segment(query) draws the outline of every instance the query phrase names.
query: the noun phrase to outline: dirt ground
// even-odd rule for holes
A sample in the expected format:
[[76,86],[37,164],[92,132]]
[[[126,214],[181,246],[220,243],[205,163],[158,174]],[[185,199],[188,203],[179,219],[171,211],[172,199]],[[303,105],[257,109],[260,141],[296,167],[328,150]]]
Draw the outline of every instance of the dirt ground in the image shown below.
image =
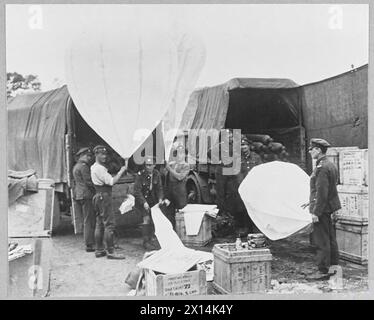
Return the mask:
[[[124,260],[109,260],[105,258],[95,258],[94,253],[85,253],[82,236],[73,234],[71,226],[53,236],[53,245],[52,264],[49,297],[74,297],[93,296],[97,297],[114,296],[127,296],[130,290],[124,282],[127,275],[143,257],[145,251],[142,247],[142,240],[140,234],[137,230],[126,230],[120,236],[117,243],[126,253],[128,257]],[[273,256],[272,267],[272,288],[268,293],[322,293],[331,291],[328,281],[320,281],[310,282],[305,278],[314,269],[313,250],[310,246],[308,236],[296,236],[283,240],[270,242],[270,249]],[[343,269],[343,280],[344,288],[341,292],[363,292],[368,290],[367,267],[341,261],[341,265]],[[234,237],[215,239],[209,246],[198,249],[210,252],[215,243],[234,242]],[[218,294],[209,289],[208,294]]]

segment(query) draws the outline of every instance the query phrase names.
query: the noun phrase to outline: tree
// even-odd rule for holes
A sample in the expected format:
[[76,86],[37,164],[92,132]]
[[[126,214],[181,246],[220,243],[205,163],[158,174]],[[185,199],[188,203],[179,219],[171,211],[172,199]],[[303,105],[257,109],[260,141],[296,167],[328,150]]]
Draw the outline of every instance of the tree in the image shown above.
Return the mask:
[[24,76],[16,72],[7,72],[7,97],[8,99],[15,96],[19,94],[23,94],[33,92],[37,92],[41,91],[41,84],[36,75],[29,74]]

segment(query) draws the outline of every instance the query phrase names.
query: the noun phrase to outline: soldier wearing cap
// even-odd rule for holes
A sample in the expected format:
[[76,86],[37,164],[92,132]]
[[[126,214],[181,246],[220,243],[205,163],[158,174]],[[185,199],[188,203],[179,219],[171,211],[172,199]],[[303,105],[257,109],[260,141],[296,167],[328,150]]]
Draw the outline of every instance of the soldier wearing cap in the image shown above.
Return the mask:
[[171,205],[168,211],[170,214],[167,216],[175,227],[175,211],[184,208],[187,204],[187,191],[186,184],[187,176],[190,171],[190,166],[185,160],[186,155],[185,150],[183,144],[178,144],[173,151],[173,158],[166,166],[166,170],[168,171],[166,179],[166,198],[171,201]]
[[92,151],[87,147],[80,149],[76,154],[77,162],[73,168],[74,186],[74,196],[76,201],[75,212],[75,226],[81,225],[81,221],[83,220],[83,232],[86,249],[87,252],[91,252],[95,251],[94,246],[95,216],[92,204],[92,199],[95,192],[94,186],[91,179],[90,166],[92,159]]
[[135,207],[141,212],[143,219],[142,229],[143,245],[146,250],[152,250],[157,249],[156,245],[152,241],[153,232],[151,222],[151,208],[158,203],[163,203],[163,197],[164,197],[160,172],[155,168],[156,162],[154,157],[147,156],[145,160],[145,168],[138,172],[135,178],[134,189],[135,203]]
[[310,179],[310,197],[309,208],[312,215],[313,225],[312,239],[316,249],[316,260],[318,268],[318,272],[312,278],[321,278],[328,275],[330,265],[337,265],[339,261],[338,245],[336,239],[336,233],[332,221],[332,216],[341,206],[336,186],[338,181],[338,171],[336,167],[326,156],[327,148],[331,146],[326,140],[314,138],[310,142],[309,152],[312,158],[317,162]]
[[[126,257],[114,252],[114,236],[115,228],[114,213],[112,207],[112,186],[118,182],[122,175],[127,170],[127,165],[123,166],[115,176],[110,175],[106,166],[107,158],[107,147],[99,145],[94,148],[94,150],[96,161],[91,167],[91,176],[96,192],[93,198],[93,203],[96,215],[96,224],[95,235],[96,249],[95,254],[97,258],[107,256],[108,259],[123,259]],[[104,242],[105,244],[105,250],[104,247]]]
[[243,235],[247,234],[250,232],[254,233],[255,226],[251,219],[250,219],[245,206],[242,200],[238,191],[240,185],[247,175],[250,170],[257,165],[261,164],[262,160],[260,156],[256,153],[250,149],[250,141],[242,134],[241,145],[241,170],[236,176],[236,214],[235,213],[237,231]]

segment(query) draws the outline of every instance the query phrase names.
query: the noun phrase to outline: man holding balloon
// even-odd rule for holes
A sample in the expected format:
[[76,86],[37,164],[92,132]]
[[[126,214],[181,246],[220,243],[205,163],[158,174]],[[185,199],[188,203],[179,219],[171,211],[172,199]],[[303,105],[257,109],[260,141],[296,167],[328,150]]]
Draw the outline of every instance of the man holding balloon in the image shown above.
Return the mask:
[[[124,255],[114,253],[114,236],[115,226],[114,213],[112,207],[112,186],[118,182],[122,175],[127,169],[127,165],[123,166],[115,176],[110,175],[106,166],[107,156],[107,147],[99,145],[94,148],[94,150],[96,161],[91,167],[91,178],[95,188],[96,193],[93,198],[93,204],[96,215],[96,221],[95,238],[96,248],[95,255],[97,258],[105,256],[109,259],[125,259]],[[104,242],[105,244],[105,250],[104,247]]]

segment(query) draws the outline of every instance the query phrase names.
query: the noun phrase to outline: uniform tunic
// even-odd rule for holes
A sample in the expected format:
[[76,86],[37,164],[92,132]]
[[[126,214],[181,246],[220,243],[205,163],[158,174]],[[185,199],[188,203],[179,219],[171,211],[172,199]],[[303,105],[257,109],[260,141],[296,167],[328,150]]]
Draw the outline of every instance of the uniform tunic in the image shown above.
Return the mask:
[[[235,208],[236,204],[235,195],[237,191],[236,188],[236,182],[235,163],[228,163],[228,159],[232,158],[233,162],[237,162],[240,157],[233,155],[233,145],[231,142],[227,143],[228,142],[223,141],[208,151],[208,156],[212,164],[216,164],[218,159],[218,164],[215,169],[216,187],[217,196],[216,199],[217,205],[220,210],[232,213],[235,212]],[[215,159],[218,154],[219,158]]]
[[175,176],[172,172],[168,172],[166,197],[170,200],[172,204],[174,209],[180,209],[184,208],[187,204],[187,195],[186,182],[187,176],[190,170],[190,166],[184,161],[180,163],[176,162],[170,162],[169,165],[177,174]]
[[339,261],[339,256],[336,238],[336,232],[331,219],[331,214],[340,209],[341,207],[336,187],[338,179],[338,171],[334,164],[331,162],[325,156],[317,160],[315,169],[314,169],[310,179],[310,212],[318,217],[319,221],[313,224],[312,238],[317,250],[316,255],[316,261],[318,268],[321,272],[327,272],[330,265],[337,265]]
[[144,204],[147,202],[150,208],[157,204],[161,200],[163,199],[163,190],[162,186],[161,175],[159,171],[154,169],[151,175],[144,169],[139,171],[135,178],[134,188],[135,206],[142,214],[143,216],[150,215],[150,211],[144,210]]
[[[73,175],[75,184],[74,187],[74,194],[76,202],[76,218],[81,215],[83,218],[83,230],[84,240],[87,247],[92,247],[94,244],[94,235],[96,220],[95,214],[92,203],[92,199],[95,193],[94,185],[93,184],[91,178],[89,165],[85,161],[79,160],[75,165],[73,169]],[[77,219],[76,220],[76,225],[80,225]]]

